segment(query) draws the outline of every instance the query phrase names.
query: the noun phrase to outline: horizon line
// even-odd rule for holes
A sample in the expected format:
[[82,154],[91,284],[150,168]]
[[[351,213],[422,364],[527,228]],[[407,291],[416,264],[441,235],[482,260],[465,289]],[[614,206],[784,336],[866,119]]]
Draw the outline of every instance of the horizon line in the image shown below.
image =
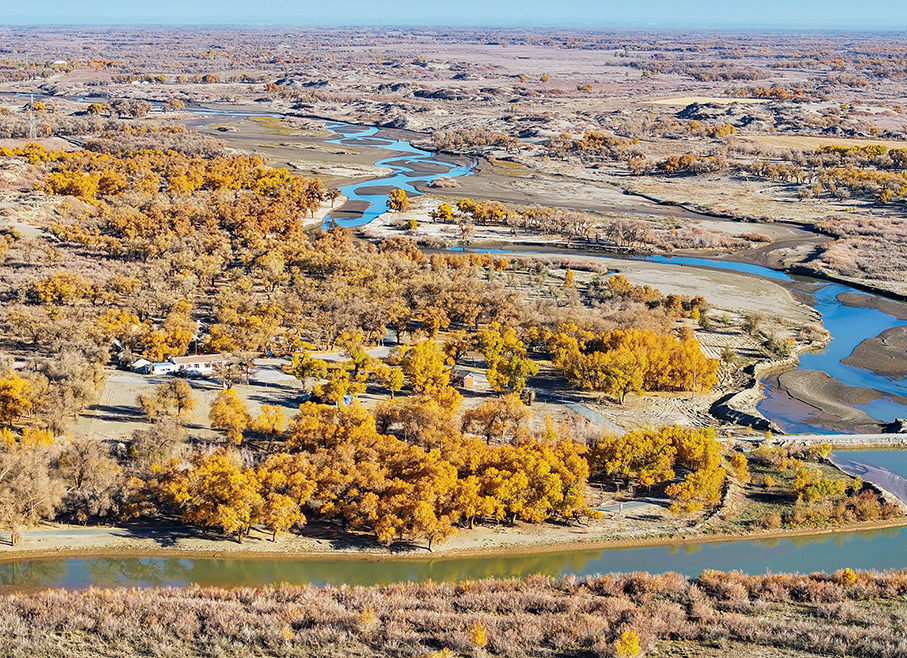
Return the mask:
[[907,33],[907,23],[898,26],[884,25],[871,25],[849,26],[813,24],[782,25],[773,23],[759,24],[718,23],[705,25],[680,23],[653,24],[629,23],[605,23],[595,24],[571,22],[557,23],[488,24],[400,23],[318,23],[266,22],[226,22],[210,23],[202,22],[162,23],[125,21],[106,23],[0,23],[0,29],[65,29],[69,28],[92,29],[127,28],[209,29],[216,28],[341,29],[388,29],[409,30],[420,29],[455,30],[516,30],[535,31],[555,29],[587,31],[633,30],[691,31],[698,32],[728,31],[735,32],[795,32],[877,33]]

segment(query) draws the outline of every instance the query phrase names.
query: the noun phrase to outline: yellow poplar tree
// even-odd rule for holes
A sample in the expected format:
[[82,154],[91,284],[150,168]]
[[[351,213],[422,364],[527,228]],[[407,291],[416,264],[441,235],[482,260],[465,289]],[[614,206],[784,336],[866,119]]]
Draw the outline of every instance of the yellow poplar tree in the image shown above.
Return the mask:
[[241,400],[236,390],[231,388],[220,392],[210,407],[209,416],[212,428],[225,430],[231,442],[237,445],[241,444],[244,430],[248,428],[251,422],[248,404]]
[[263,501],[259,494],[254,471],[241,469],[236,453],[221,451],[197,460],[194,468],[178,473],[165,485],[165,489],[183,510],[182,517],[184,522],[199,526],[220,528],[223,532],[235,535],[240,544],[255,521]]

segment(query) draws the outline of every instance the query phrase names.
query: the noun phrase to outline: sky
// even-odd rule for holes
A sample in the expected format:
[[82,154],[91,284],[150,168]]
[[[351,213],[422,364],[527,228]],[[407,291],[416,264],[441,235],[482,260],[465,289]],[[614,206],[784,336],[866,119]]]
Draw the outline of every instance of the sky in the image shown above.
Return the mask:
[[711,28],[746,27],[837,29],[907,29],[907,0],[461,0],[442,2],[435,0],[168,0],[43,0],[36,2],[17,0],[0,0],[0,25],[221,25],[228,24],[314,26],[400,25],[405,26],[487,26],[658,27]]

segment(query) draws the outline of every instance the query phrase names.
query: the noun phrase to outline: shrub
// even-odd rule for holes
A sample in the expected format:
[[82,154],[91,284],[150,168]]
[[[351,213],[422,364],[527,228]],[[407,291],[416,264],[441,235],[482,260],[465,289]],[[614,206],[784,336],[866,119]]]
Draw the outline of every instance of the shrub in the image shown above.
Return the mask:
[[470,627],[470,638],[474,646],[478,648],[484,648],[488,643],[485,627],[480,623],[477,622]]
[[615,653],[618,658],[633,658],[640,655],[641,651],[639,640],[639,635],[633,631],[625,630],[615,642]]
[[780,514],[775,513],[771,513],[762,516],[756,523],[757,526],[763,529],[771,530],[780,527],[782,520]]
[[834,574],[834,579],[838,582],[845,585],[851,585],[857,582],[857,578],[856,573],[850,568],[846,568]]

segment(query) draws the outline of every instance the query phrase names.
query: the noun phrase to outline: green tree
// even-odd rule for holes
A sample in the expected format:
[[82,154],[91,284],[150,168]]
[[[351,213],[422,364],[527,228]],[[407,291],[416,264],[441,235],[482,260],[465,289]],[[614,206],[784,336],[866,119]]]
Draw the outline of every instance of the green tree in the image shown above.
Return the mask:
[[309,351],[305,351],[300,354],[294,354],[292,358],[292,362],[291,366],[293,375],[302,383],[305,390],[311,391],[313,380],[326,377],[327,371],[327,364],[324,360],[313,358]]
[[536,363],[524,355],[513,353],[509,358],[501,357],[489,364],[486,374],[490,387],[498,393],[520,393],[525,389],[528,378],[537,374],[540,369]]
[[405,381],[405,374],[401,367],[393,367],[386,365],[381,365],[376,371],[376,376],[383,386],[389,390],[392,398],[394,398],[396,393],[401,390]]
[[477,333],[477,348],[485,357],[487,365],[486,375],[492,389],[499,393],[518,392],[523,390],[529,377],[538,373],[538,366],[528,357],[525,347],[512,327],[503,328],[497,323],[492,323]]

